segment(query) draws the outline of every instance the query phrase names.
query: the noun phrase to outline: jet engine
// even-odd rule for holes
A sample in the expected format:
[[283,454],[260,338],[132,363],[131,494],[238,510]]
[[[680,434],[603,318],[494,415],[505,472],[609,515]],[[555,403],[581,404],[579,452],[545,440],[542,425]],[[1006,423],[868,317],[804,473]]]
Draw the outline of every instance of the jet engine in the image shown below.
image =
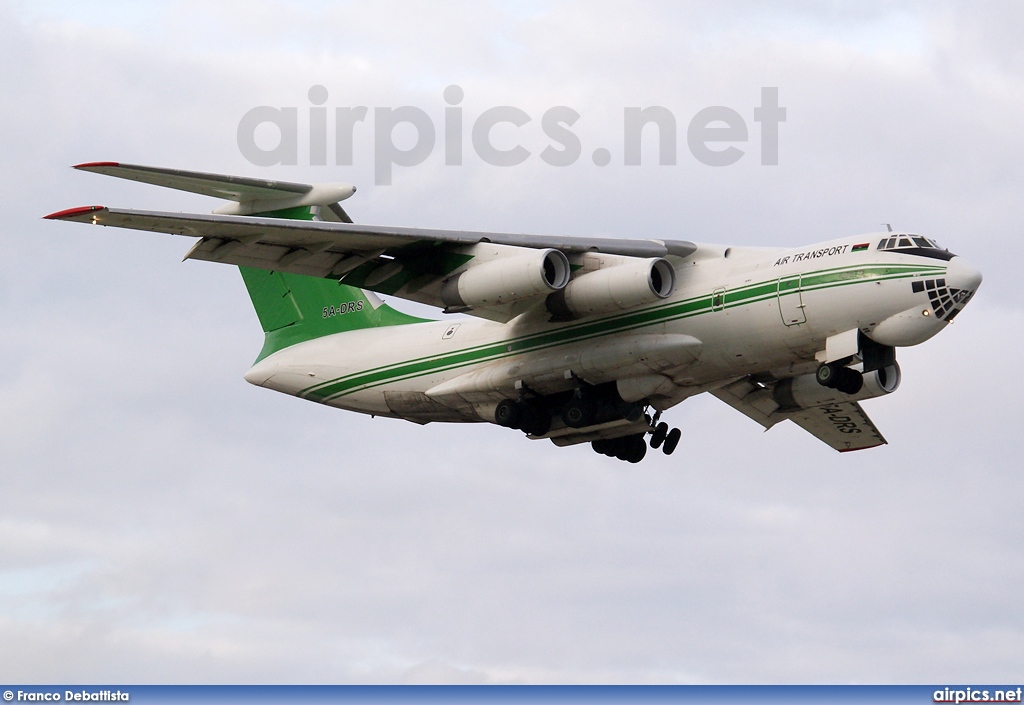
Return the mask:
[[675,285],[674,269],[668,261],[662,258],[639,259],[579,275],[573,279],[562,289],[548,296],[547,307],[556,320],[566,320],[604,313],[611,313],[655,302],[667,298],[673,293]]
[[441,299],[447,306],[456,308],[494,306],[553,292],[565,288],[570,276],[570,268],[568,260],[562,252],[556,249],[535,250],[526,255],[500,258],[474,266],[445,281],[441,290]]
[[772,396],[781,410],[787,410],[818,407],[830,404],[837,404],[862,400],[885,395],[896,391],[901,381],[901,372],[898,363],[869,372],[863,374],[863,386],[859,392],[851,395],[823,386],[817,382],[814,373],[781,380],[775,385]]

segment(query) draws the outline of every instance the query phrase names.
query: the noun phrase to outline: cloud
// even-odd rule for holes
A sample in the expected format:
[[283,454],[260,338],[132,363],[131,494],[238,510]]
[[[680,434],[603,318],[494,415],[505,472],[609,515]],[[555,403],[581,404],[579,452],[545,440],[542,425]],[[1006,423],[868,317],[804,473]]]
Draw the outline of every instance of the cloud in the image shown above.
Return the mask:
[[[1015,402],[1024,390],[1006,357],[1023,339],[1024,303],[1013,284],[1022,150],[1013,118],[1021,108],[1019,51],[1011,33],[1021,13],[1008,6],[919,5],[897,13],[886,3],[766,12],[754,3],[715,10],[656,3],[629,9],[563,3],[413,8],[400,4],[365,6],[159,4],[149,11],[69,13],[58,3],[0,9],[0,57],[5,63],[0,133],[8,158],[0,182],[7,217],[0,271],[0,458],[0,631],[0,662],[11,680],[108,682],[860,682],[1013,679],[1024,638],[1019,592],[1022,537]],[[713,398],[693,398],[668,414],[685,436],[677,454],[630,467],[580,448],[559,449],[489,426],[416,425],[349,414],[250,387],[241,378],[262,341],[238,275],[228,267],[180,261],[188,245],[181,239],[39,221],[43,213],[87,203],[188,210],[213,208],[205,199],[70,171],[69,163],[108,158],[298,180],[351,180],[361,187],[348,209],[362,222],[560,234],[683,238],[751,245],[795,244],[875,229],[884,221],[926,232],[981,266],[986,284],[956,325],[928,344],[899,351],[905,379],[899,393],[865,405],[891,445],[840,457],[788,423],[767,433]],[[536,124],[547,107],[565,104],[579,110],[583,160],[560,170],[538,160],[504,171],[468,157],[462,168],[444,167],[440,151],[416,168],[398,169],[392,187],[374,187],[368,141],[351,168],[297,166],[263,171],[244,162],[234,142],[238,119],[255,104],[306,107],[308,87],[326,85],[330,105],[419,105],[442,125],[446,84],[464,86],[466,122],[493,105],[520,105],[535,121],[519,134],[534,154],[547,144]],[[681,136],[677,166],[621,166],[621,112],[624,106],[664,105],[675,113],[681,134],[697,109],[718,104],[735,107],[752,128],[746,156],[735,167],[713,170],[692,159]],[[761,86],[776,86],[789,115],[780,130],[780,166],[760,167],[753,111]],[[587,157],[597,145],[613,151],[612,166],[596,168]]]

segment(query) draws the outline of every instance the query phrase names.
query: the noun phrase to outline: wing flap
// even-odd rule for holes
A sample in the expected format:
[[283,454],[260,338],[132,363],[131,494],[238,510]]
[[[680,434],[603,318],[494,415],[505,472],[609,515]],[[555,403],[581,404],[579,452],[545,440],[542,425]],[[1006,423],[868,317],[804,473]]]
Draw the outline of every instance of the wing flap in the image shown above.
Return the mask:
[[785,415],[775,413],[779,406],[771,398],[771,394],[767,388],[746,378],[742,378],[724,386],[710,391],[710,393],[758,423],[767,430],[786,418]]

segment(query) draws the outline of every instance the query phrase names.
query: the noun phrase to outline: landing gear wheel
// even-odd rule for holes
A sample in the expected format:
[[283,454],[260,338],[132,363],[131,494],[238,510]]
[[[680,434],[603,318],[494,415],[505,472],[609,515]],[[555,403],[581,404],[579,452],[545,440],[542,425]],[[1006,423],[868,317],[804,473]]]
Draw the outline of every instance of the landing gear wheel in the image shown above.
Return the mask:
[[845,394],[850,395],[857,394],[863,388],[863,375],[856,370],[844,367],[840,369],[835,386],[837,390]]
[[677,447],[681,437],[681,431],[677,428],[673,428],[666,436],[662,450],[667,455],[671,455]]
[[524,417],[522,428],[527,434],[535,436],[543,436],[549,432],[552,423],[551,416],[544,409],[533,407],[527,407],[527,412]]
[[818,368],[815,375],[816,380],[819,384],[828,388],[835,388],[840,375],[840,370],[845,368],[838,368],[832,364],[822,363]]
[[572,428],[582,428],[592,424],[594,417],[594,407],[584,399],[579,397],[573,397],[564,407],[562,413],[562,419],[566,425]]
[[615,455],[618,459],[632,463],[638,463],[646,456],[647,446],[642,434],[617,439],[619,446]]
[[647,444],[644,439],[643,435],[638,435],[631,438],[629,445],[630,449],[630,455],[625,459],[629,462],[635,464],[641,462],[645,457],[647,450]]
[[592,442],[591,444],[594,451],[600,454],[612,457],[614,456],[614,441],[610,439],[599,439]]
[[664,442],[669,431],[668,423],[662,422],[655,427],[650,440],[650,447],[653,449],[658,449]]
[[520,428],[523,417],[522,409],[515,401],[508,399],[503,399],[497,406],[495,410],[495,421],[498,425],[510,428],[516,429]]

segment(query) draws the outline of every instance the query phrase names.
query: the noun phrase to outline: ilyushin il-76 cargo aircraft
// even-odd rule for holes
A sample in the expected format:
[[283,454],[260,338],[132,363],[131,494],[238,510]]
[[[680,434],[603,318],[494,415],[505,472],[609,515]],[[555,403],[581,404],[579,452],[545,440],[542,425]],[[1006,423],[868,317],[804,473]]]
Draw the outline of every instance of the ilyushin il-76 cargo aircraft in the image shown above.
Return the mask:
[[[357,191],[349,184],[302,184],[103,162],[77,165],[77,169],[216,197],[229,201],[209,214],[157,212],[90,206],[53,213],[46,218],[180,235],[196,239],[185,258],[238,265],[265,335],[264,346],[245,378],[250,383],[342,409],[417,422],[491,422],[561,446],[590,443],[595,451],[636,464],[649,448],[672,454],[682,433],[661,420],[663,413],[690,397],[707,391],[768,429],[788,419],[838,451],[853,451],[887,443],[858,402],[894,392],[902,379],[895,348],[920,344],[947,327],[974,295],[983,278],[977,268],[925,236],[892,231],[842,238],[800,248],[757,248],[693,243],[685,240],[584,238],[456,231],[355,224],[339,203]],[[427,320],[403,313],[382,302],[379,293],[467,315],[447,320]]]

